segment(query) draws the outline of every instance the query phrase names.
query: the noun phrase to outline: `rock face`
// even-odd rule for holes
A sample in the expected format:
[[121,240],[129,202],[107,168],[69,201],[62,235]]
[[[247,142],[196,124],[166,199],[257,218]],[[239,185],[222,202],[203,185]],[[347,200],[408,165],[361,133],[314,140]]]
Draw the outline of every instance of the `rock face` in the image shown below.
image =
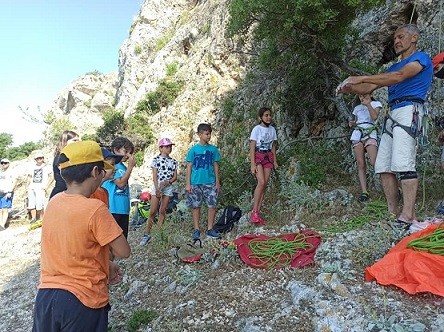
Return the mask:
[[[57,117],[64,117],[77,126],[80,133],[91,133],[102,124],[103,110],[113,106],[128,117],[134,114],[137,104],[146,98],[147,93],[154,92],[165,78],[175,83],[180,83],[182,87],[177,97],[150,117],[149,123],[156,140],[166,136],[181,144],[176,145],[172,156],[181,161],[187,150],[197,139],[195,133],[198,123],[211,122],[215,130],[212,141],[222,147],[224,156],[239,155],[239,149],[246,151],[249,133],[257,118],[256,111],[260,106],[267,105],[273,108],[273,117],[278,133],[280,144],[285,146],[297,136],[340,136],[348,133],[348,128],[344,125],[351,108],[341,98],[333,98],[334,91],[313,92],[313,107],[301,109],[299,105],[289,104],[288,99],[292,92],[286,84],[285,73],[263,73],[251,64],[251,58],[256,51],[253,44],[242,44],[224,35],[229,18],[228,7],[231,1],[163,0],[145,0],[132,24],[129,36],[120,49],[118,74],[86,75],[76,80],[58,96],[55,105],[50,111]],[[347,61],[353,58],[373,66],[386,64],[394,58],[391,37],[395,28],[401,24],[410,22],[418,24],[423,35],[418,46],[430,54],[438,53],[440,14],[437,10],[436,1],[430,0],[389,0],[383,6],[358,16],[354,26],[360,31],[360,39],[345,52]],[[430,94],[431,109],[438,109],[437,101],[442,100],[442,91],[437,91],[435,85]],[[154,143],[145,152],[145,165],[159,152]],[[376,95],[383,103],[386,98],[383,88]],[[318,107],[321,98],[328,107]]]
[[91,73],[80,77],[70,83],[70,85],[61,91],[55,100],[54,106],[47,112],[55,118],[59,119],[63,118],[73,125],[80,134],[92,134],[103,122],[103,112],[107,109],[112,108],[115,104],[115,97],[117,85],[117,73],[99,74],[101,73]]

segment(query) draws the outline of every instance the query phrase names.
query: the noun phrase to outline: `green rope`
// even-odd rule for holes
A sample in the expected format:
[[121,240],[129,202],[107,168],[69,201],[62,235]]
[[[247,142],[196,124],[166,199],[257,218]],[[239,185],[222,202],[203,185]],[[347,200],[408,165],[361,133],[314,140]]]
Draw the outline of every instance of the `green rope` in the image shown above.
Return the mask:
[[364,214],[356,217],[350,220],[343,220],[338,223],[334,225],[329,225],[325,227],[324,231],[331,234],[336,233],[342,233],[357,229],[370,222],[379,220],[388,219],[387,206],[386,202],[378,200],[375,200],[368,202],[364,210]]
[[441,223],[433,232],[425,236],[413,240],[408,243],[407,247],[411,248],[414,250],[427,252],[444,256],[444,223]]
[[248,257],[249,259],[258,261],[260,263],[253,263],[253,265],[257,267],[278,268],[289,266],[296,252],[312,247],[312,244],[306,242],[307,236],[300,233],[295,236],[294,240],[289,240],[282,238],[271,238],[266,240],[254,239],[249,241],[248,245],[252,253]]

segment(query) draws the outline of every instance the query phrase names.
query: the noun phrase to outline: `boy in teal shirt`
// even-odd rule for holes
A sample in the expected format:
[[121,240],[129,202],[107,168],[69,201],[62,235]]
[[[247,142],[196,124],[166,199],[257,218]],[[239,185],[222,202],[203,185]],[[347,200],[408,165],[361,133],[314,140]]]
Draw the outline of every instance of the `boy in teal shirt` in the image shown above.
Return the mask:
[[217,147],[209,143],[211,137],[212,129],[210,124],[202,123],[198,126],[197,131],[199,138],[199,143],[193,146],[187,154],[186,159],[187,165],[186,178],[187,206],[191,208],[194,227],[192,234],[192,240],[200,239],[199,220],[200,222],[200,210],[204,199],[208,207],[207,228],[206,235],[211,238],[216,239],[221,237],[220,233],[216,232],[213,227],[216,212],[217,198],[220,192],[219,166],[220,154]]

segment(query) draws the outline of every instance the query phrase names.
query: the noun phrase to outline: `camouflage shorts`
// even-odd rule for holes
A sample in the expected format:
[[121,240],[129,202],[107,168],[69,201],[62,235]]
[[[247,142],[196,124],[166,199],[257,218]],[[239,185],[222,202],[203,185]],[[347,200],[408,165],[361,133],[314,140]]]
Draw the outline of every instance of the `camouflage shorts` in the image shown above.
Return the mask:
[[207,185],[192,185],[191,192],[187,196],[187,206],[191,208],[197,208],[201,207],[203,200],[205,200],[208,207],[211,208],[215,208],[217,204],[217,190],[215,184],[211,184]]

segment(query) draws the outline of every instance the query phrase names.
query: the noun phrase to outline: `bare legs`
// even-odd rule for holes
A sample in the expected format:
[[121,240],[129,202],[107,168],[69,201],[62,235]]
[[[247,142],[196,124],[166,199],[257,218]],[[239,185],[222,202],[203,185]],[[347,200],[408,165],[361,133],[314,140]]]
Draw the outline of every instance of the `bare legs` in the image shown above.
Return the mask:
[[[170,198],[169,196],[164,195],[160,198],[154,195],[152,195],[150,205],[150,215],[147,223],[145,235],[146,234],[150,235],[152,227],[154,223],[154,219],[157,214],[159,210],[158,225],[162,226],[166,217],[166,211]],[[160,203],[160,209],[159,206],[159,201]]]
[[399,220],[409,222],[413,222],[416,217],[415,210],[415,206],[416,196],[418,185],[418,179],[410,179],[401,181],[401,185],[403,193],[403,206],[401,212],[398,216],[399,211],[398,204],[398,182],[395,174],[391,173],[381,173],[381,180],[383,185],[384,193],[386,197],[389,212],[397,216]]
[[5,209],[0,209],[0,226],[5,227],[7,222],[9,213],[9,209],[7,208],[3,208]]
[[353,148],[358,168],[358,176],[361,188],[361,190],[363,193],[367,192],[367,170],[366,166],[365,153],[367,152],[369,159],[370,165],[374,166],[376,158],[377,152],[377,147],[374,145],[368,145],[366,148],[361,142]]
[[271,168],[263,168],[261,164],[256,166],[257,169],[256,174],[257,184],[254,192],[253,203],[253,211],[255,211],[259,212],[261,208],[263,201],[266,187],[270,178],[272,170]]

